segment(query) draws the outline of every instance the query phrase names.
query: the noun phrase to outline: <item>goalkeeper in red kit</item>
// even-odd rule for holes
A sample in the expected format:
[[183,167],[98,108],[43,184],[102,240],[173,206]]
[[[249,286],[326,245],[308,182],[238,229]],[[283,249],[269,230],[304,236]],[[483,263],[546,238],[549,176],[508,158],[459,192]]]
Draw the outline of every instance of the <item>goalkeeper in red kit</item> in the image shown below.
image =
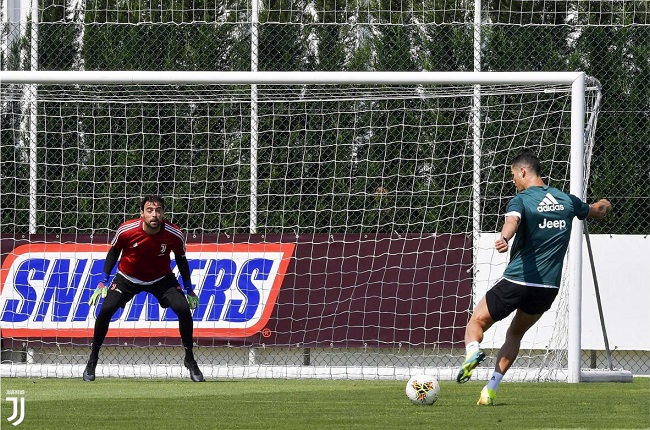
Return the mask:
[[[103,278],[98,284],[89,302],[92,305],[97,305],[101,297],[104,299],[95,323],[92,348],[83,376],[83,381],[94,381],[99,352],[108,331],[111,319],[118,309],[125,306],[135,295],[143,291],[153,294],[163,308],[171,308],[178,317],[181,341],[185,351],[184,364],[189,370],[192,381],[201,383],[204,379],[193,355],[193,321],[191,310],[198,306],[198,298],[193,291],[188,262],[185,256],[185,239],[179,227],[164,220],[164,200],[159,196],[150,195],[143,198],[140,207],[140,218],[127,221],[119,226],[107,255],[103,270]],[[183,283],[185,294],[183,293],[178,280],[171,270],[170,252],[174,252],[175,258]],[[109,285],[109,277],[119,258],[118,272]]]

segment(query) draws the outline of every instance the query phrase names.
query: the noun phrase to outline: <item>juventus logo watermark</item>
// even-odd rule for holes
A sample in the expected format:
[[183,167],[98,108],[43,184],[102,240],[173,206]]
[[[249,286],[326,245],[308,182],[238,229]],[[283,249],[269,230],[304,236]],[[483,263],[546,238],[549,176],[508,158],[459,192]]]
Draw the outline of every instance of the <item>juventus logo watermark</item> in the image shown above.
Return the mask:
[[6,401],[13,403],[12,410],[12,415],[7,418],[7,419],[13,426],[17,426],[23,422],[25,415],[25,390],[6,390]]

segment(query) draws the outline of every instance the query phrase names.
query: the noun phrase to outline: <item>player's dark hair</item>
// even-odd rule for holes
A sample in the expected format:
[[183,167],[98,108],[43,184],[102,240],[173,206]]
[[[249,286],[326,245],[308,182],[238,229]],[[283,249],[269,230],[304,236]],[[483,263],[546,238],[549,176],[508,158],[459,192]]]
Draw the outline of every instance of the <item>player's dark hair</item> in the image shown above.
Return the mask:
[[525,166],[529,168],[534,173],[538,176],[542,177],[541,164],[539,159],[531,150],[525,149],[518,155],[512,160],[511,165],[515,167]]
[[164,201],[162,197],[157,195],[145,195],[142,200],[140,206],[140,211],[144,211],[145,204],[148,202],[154,203],[158,203],[163,210],[164,210],[165,204],[164,206]]

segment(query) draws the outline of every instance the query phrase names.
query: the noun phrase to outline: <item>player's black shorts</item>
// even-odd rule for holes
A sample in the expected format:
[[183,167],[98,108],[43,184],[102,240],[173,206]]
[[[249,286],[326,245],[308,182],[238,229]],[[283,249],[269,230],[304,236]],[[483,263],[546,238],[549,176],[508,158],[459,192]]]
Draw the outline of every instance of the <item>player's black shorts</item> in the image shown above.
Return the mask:
[[119,306],[123,308],[133,297],[143,291],[153,294],[159,302],[162,308],[166,308],[170,307],[170,298],[172,295],[179,294],[183,295],[182,290],[174,274],[170,273],[158,281],[150,285],[143,285],[132,282],[119,273],[118,273],[111,282],[109,288],[109,293],[112,293],[111,290],[116,290],[115,292],[120,293]]
[[486,299],[487,305],[491,318],[495,321],[499,321],[505,318],[513,312],[518,309],[528,314],[533,315],[541,314],[549,309],[558,293],[558,288],[554,288],[532,287],[511,282],[505,279],[502,279],[486,292]]

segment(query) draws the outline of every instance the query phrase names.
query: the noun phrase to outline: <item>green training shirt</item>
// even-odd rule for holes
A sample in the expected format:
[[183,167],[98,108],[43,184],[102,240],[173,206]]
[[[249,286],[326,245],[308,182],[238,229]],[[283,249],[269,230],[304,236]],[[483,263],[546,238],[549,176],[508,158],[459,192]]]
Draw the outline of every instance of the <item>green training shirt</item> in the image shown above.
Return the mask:
[[513,282],[535,287],[558,288],[561,281],[563,261],[570,240],[573,216],[584,220],[589,212],[589,206],[574,195],[568,194],[546,185],[529,187],[512,198],[507,205],[506,216],[519,216],[520,223],[511,248],[510,261],[504,272],[503,277]]

